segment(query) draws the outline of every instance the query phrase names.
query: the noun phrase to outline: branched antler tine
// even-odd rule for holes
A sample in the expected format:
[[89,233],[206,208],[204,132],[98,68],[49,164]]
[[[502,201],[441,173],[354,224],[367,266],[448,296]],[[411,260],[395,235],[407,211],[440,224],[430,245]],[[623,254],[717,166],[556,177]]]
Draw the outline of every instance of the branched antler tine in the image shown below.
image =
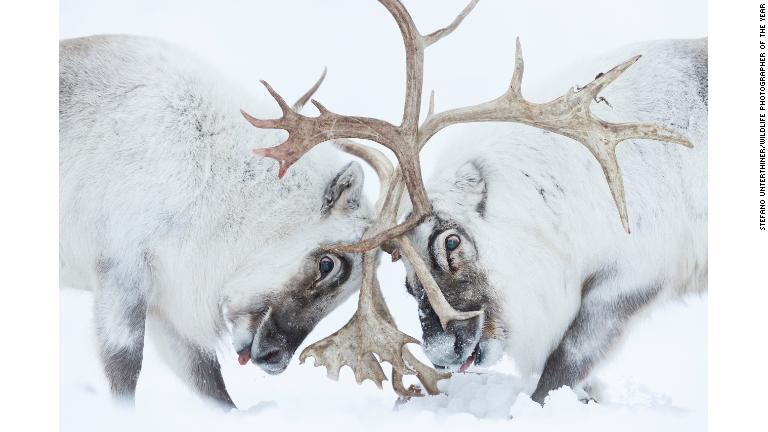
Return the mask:
[[614,81],[626,71],[631,66],[641,58],[641,55],[637,55],[616,66],[607,72],[599,74],[597,77],[578,92],[584,95],[583,99],[589,103],[607,86]]
[[[288,128],[288,123],[297,116],[297,112],[302,109],[307,100],[314,94],[322,83],[327,73],[327,68],[324,68],[323,72],[317,82],[291,107],[288,106],[284,98],[275,91],[273,87],[263,80],[260,81],[278,104],[283,114],[280,119],[257,119],[241,109],[241,113],[250,124],[258,128]],[[302,154],[308,150],[311,146],[307,147],[302,150],[300,147],[303,143],[292,140],[289,135],[289,140],[278,146],[271,148],[259,148],[252,151],[259,156],[275,159],[279,163],[278,176],[281,179],[285,174],[287,170]]]
[[359,253],[380,247],[381,245],[406,233],[420,224],[423,219],[422,217],[415,217],[413,214],[402,223],[386,229],[377,233],[371,237],[367,237],[357,243],[347,244],[329,244],[320,246],[325,250],[338,253]]
[[445,298],[442,292],[432,276],[428,267],[413,246],[408,237],[403,236],[396,239],[399,249],[403,255],[409,262],[426,293],[430,304],[439,318],[442,328],[445,330],[450,322],[454,320],[464,320],[473,318],[483,314],[482,310],[478,311],[464,312],[455,310]]
[[[404,372],[415,373],[416,376],[430,395],[434,395],[439,393],[437,383],[439,380],[448,378],[451,374],[439,373],[420,361],[411,353],[407,347],[403,346],[401,356],[404,363],[407,369],[401,370],[393,364],[392,375],[392,386],[396,393],[406,397],[423,396],[421,389],[417,386],[411,386],[406,389],[402,381]],[[378,283],[374,283],[372,287],[371,294],[372,305],[378,313],[378,316],[384,319],[388,323],[395,327],[394,320],[385,302]]]
[[258,128],[273,128],[277,125],[276,120],[272,119],[259,119],[252,116],[248,113],[242,109],[240,111],[242,116],[246,119],[249,123]]
[[423,37],[425,46],[428,47],[454,31],[474,8],[477,4],[479,0],[471,0],[470,2],[452,22],[447,26],[431,33]]
[[[276,92],[273,87],[264,80],[260,80],[270,94],[275,100],[283,113],[282,117],[278,119],[259,119],[251,115],[242,109],[240,111],[244,118],[253,126],[259,128],[271,129],[280,128],[283,121],[293,112],[283,97]],[[285,161],[276,147],[274,148],[268,148],[254,149],[254,153],[262,156],[276,159],[280,164],[280,172],[279,177],[281,177],[290,164]]]
[[406,348],[403,353],[403,357],[406,364],[412,368],[416,372],[416,376],[430,395],[435,395],[439,394],[438,384],[436,383],[440,380],[450,378],[450,373],[441,373],[421,362]]
[[423,396],[421,389],[417,386],[412,385],[407,388],[404,386],[403,379],[403,375],[393,369],[392,376],[392,386],[395,393],[402,397],[408,398],[415,397]]
[[379,288],[375,273],[376,269],[377,251],[368,251],[363,256],[363,284],[360,290],[357,311],[344,327],[330,336],[307,347],[300,355],[300,362],[304,361],[309,357],[314,357],[316,366],[323,365],[327,367],[328,375],[332,378],[338,378],[340,368],[346,365],[351,367],[358,382],[369,379],[381,386],[381,382],[386,379],[379,362],[373,354],[377,354],[382,362],[387,362],[402,375],[415,373],[403,360],[405,345],[412,343],[419,344],[417,340],[399,331],[394,325]]
[[521,44],[518,37],[516,41],[515,71],[508,91],[499,98],[472,106],[452,109],[430,116],[420,128],[418,140],[421,147],[436,133],[452,124],[489,121],[502,121],[526,124],[574,139],[588,148],[601,165],[625,230],[629,232],[628,218],[621,176],[615,154],[615,147],[621,141],[632,138],[662,140],[691,147],[689,140],[679,133],[659,125],[635,123],[626,124],[605,122],[592,115],[590,107],[597,95],[638,60],[640,56],[633,57],[597,77],[583,88],[577,89],[546,103],[532,103],[522,98],[521,89],[524,66]]
[[[397,216],[406,200],[404,196],[405,188],[403,173],[400,169],[396,169],[386,193],[384,202],[380,206],[381,210],[376,221],[379,225],[394,224],[385,229],[374,226],[369,230],[376,233],[355,243],[347,244],[333,244],[320,246],[325,250],[338,253],[359,253],[379,247],[384,248],[386,252],[393,253],[393,248],[385,247],[389,241],[408,232],[419,224],[424,218],[419,214],[411,213],[407,219],[400,224],[396,224]],[[393,259],[397,260],[399,255],[393,255]]]
[[370,353],[357,353],[353,344],[355,340],[345,340],[349,330],[346,326],[330,336],[307,347],[299,356],[300,364],[304,363],[309,356],[315,359],[314,367],[325,366],[328,378],[337,381],[342,367],[346,365],[352,368],[357,383],[361,383],[367,379],[373,381],[381,390],[383,381],[387,380],[386,375],[374,355]]
[[623,183],[621,172],[614,149],[615,145],[609,148],[603,148],[593,147],[597,150],[592,150],[593,146],[587,146],[598,161],[602,169],[617,209],[624,230],[629,234],[630,230]]
[[399,0],[378,0],[381,4],[385,6],[395,20],[401,32],[406,54],[406,92],[403,117],[401,126],[407,136],[415,133],[418,126],[423,80],[424,49],[434,43],[453,32],[473,9],[479,0],[472,0],[453,21],[451,24],[426,36],[422,36],[418,31],[409,13]]
[[327,72],[327,67],[325,67],[321,75],[314,85],[297,100],[292,106],[292,110],[296,112],[300,112],[306,103],[311,99],[314,94],[319,88],[323,82],[326,76]]
[[366,379],[372,381],[379,389],[383,389],[382,383],[387,380],[386,375],[384,372],[375,356],[371,353],[366,353],[359,357],[358,360],[360,366],[353,368],[353,373],[358,384],[362,384]]
[[388,10],[395,20],[400,30],[405,50],[406,62],[406,91],[403,115],[401,126],[406,135],[415,134],[418,125],[423,79],[424,45],[423,38],[417,29],[408,11],[399,0],[378,0]]
[[255,149],[254,153],[261,156],[273,158],[279,162],[280,166],[278,176],[282,177],[288,168],[302,156],[316,145],[326,141],[338,138],[358,138],[371,140],[379,143],[392,150],[400,161],[405,160],[403,141],[399,128],[383,120],[366,117],[340,115],[330,111],[317,101],[311,101],[319,109],[320,115],[316,117],[310,117],[304,116],[292,110],[281,96],[266,81],[262,82],[281,108],[283,115],[277,119],[258,119],[241,110],[244,117],[255,127],[271,129],[285,129],[289,135],[287,140],[275,147]]
[[519,36],[516,39],[515,63],[515,67],[510,85],[510,91],[513,96],[520,98],[522,98],[522,94],[521,89],[524,70],[524,63],[521,44]]
[[433,89],[430,93],[429,103],[428,108],[428,112],[426,118],[427,119],[428,119],[434,115],[435,97],[435,92]]
[[611,141],[584,142],[598,161],[603,171],[620,217],[623,228],[627,233],[631,232],[629,224],[623,181],[615,150],[618,143],[627,139],[649,139],[669,142],[679,144],[690,148],[694,147],[689,140],[677,132],[659,125],[638,123],[616,124],[601,122],[607,130],[611,131]]
[[683,135],[673,130],[658,125],[645,123],[626,123],[624,124],[612,125],[616,130],[617,142],[629,139],[646,139],[669,142],[679,144],[689,148],[693,148],[693,144]]
[[[438,380],[450,378],[450,373],[441,373],[421,362],[406,348],[403,351],[403,356],[405,363],[415,370],[417,378],[429,395],[436,395],[440,393],[438,386]],[[392,384],[393,388],[398,395],[405,397],[417,397],[424,396],[422,388],[416,385],[412,385],[406,388],[402,381],[403,375],[393,369],[392,380]]]
[[322,114],[326,113],[330,113],[330,111],[323,105],[318,101],[313,99],[312,98],[311,102],[320,112]]
[[269,93],[275,100],[278,104],[282,111],[284,116],[292,112],[291,108],[280,94],[265,80],[259,80],[265,87]]

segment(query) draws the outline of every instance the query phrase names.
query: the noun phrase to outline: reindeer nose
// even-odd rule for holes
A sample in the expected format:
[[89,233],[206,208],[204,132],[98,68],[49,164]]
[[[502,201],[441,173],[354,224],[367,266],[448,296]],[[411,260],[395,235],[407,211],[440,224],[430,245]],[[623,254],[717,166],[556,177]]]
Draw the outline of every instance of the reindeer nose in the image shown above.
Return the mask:
[[431,362],[437,367],[445,369],[457,369],[471,357],[479,341],[483,324],[483,316],[478,316],[463,320],[454,320],[449,322],[444,331],[436,314],[427,303],[420,306],[420,315],[423,333],[424,349]]
[[251,354],[254,363],[267,373],[272,374],[278,374],[284,371],[287,367],[292,353],[279,344],[268,341],[262,341],[257,346],[255,343]]
[[467,352],[471,353],[477,344],[480,335],[481,325],[481,318],[478,316],[464,320],[454,320],[448,323],[446,327],[446,332],[453,335],[455,338],[453,350],[456,355],[460,357],[466,357]]

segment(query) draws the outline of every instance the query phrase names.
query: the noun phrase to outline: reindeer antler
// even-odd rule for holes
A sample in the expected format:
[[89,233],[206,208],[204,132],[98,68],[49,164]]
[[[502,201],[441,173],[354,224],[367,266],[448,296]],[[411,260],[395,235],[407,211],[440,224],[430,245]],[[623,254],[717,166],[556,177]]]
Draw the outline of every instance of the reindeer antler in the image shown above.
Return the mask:
[[[326,366],[328,375],[331,379],[338,379],[340,369],[345,365],[351,366],[358,384],[367,379],[373,381],[380,389],[386,377],[379,363],[384,362],[390,363],[393,369],[392,386],[399,395],[408,397],[421,395],[420,389],[412,387],[407,390],[402,383],[402,375],[415,375],[430,395],[438,394],[437,380],[448,378],[449,374],[441,374],[421,362],[409,352],[405,344],[420,342],[397,329],[381,293],[375,274],[377,251],[368,251],[363,254],[363,285],[360,292],[357,311],[346,325],[333,334],[307,347],[299,356],[301,364],[309,357],[315,357],[315,366]],[[374,354],[378,355],[378,361]]]
[[305,92],[292,106],[292,110],[296,112],[300,112],[308,101],[309,101],[319,88],[324,81],[327,74],[327,68],[324,68],[321,75],[312,87]]
[[[357,312],[346,326],[331,336],[307,348],[300,357],[314,356],[318,364],[327,364],[332,377],[344,363],[352,367],[358,380],[371,379],[379,384],[385,378],[372,353],[393,365],[394,388],[398,393],[413,396],[413,392],[406,390],[400,381],[401,375],[416,373],[429,392],[436,391],[436,381],[442,376],[415,360],[403,345],[416,341],[396,330],[382,298],[375,277],[375,249],[381,247],[390,252],[401,251],[411,264],[444,328],[451,320],[466,319],[479,315],[482,311],[466,312],[456,311],[446,300],[423,261],[404,234],[419,224],[432,210],[421,176],[419,153],[434,134],[453,124],[492,121],[523,123],[571,138],[586,146],[602,168],[615,202],[624,230],[630,232],[621,174],[615,153],[616,144],[633,137],[672,142],[692,147],[691,143],[680,134],[663,126],[645,123],[609,123],[592,116],[590,106],[600,92],[640,58],[636,56],[606,72],[584,87],[573,90],[549,102],[539,104],[526,101],[520,92],[524,65],[520,41],[516,41],[515,69],[509,88],[500,97],[477,105],[434,113],[434,92],[430,97],[428,113],[423,123],[419,125],[423,80],[424,50],[455,30],[479,1],[472,0],[450,25],[426,35],[419,33],[410,15],[399,0],[378,0],[393,16],[401,32],[406,53],[406,89],[402,121],[399,126],[376,118],[341,115],[330,111],[317,101],[311,100],[320,113],[317,117],[303,116],[289,106],[269,84],[262,82],[284,113],[279,119],[261,120],[242,112],[249,122],[259,128],[283,129],[289,132],[289,138],[277,147],[253,150],[257,154],[276,159],[280,165],[279,178],[299,158],[317,144],[329,140],[337,140],[341,148],[370,162],[382,179],[382,192],[377,203],[378,214],[360,242],[349,245],[326,245],[330,251],[364,253],[364,280]],[[400,164],[395,171],[381,161],[387,158],[345,138],[368,139],[391,149]],[[412,211],[404,222],[397,224],[397,212],[405,188],[412,204]],[[378,340],[372,342],[374,331]]]
[[518,38],[517,43],[515,72],[510,87],[501,97],[488,102],[469,107],[455,109],[429,116],[422,126],[418,126],[422,90],[424,49],[454,31],[479,1],[472,0],[450,25],[425,36],[420,34],[404,6],[397,0],[379,0],[394,17],[401,31],[406,51],[406,95],[402,123],[398,127],[384,121],[365,117],[343,116],[330,112],[316,101],[312,101],[322,113],[317,117],[305,117],[289,110],[284,101],[267,83],[263,82],[283,110],[283,117],[275,120],[259,120],[243,113],[255,127],[286,129],[289,133],[289,139],[276,148],[255,150],[258,154],[276,159],[280,164],[279,176],[303,154],[318,143],[335,138],[360,138],[375,141],[392,150],[397,158],[414,210],[403,224],[389,227],[367,237],[353,245],[333,245],[328,248],[341,252],[361,252],[375,248],[415,227],[431,210],[420,174],[419,153],[424,144],[438,131],[452,124],[488,121],[505,121],[527,124],[572,138],[585,145],[601,165],[616,205],[622,224],[626,231],[630,231],[621,175],[614,149],[619,142],[635,137],[676,143],[691,147],[690,142],[682,135],[666,127],[645,123],[610,124],[591,115],[590,104],[605,87],[616,79],[640,57],[634,57],[598,77],[585,87],[568,93],[550,102],[537,104],[526,101],[521,94],[523,66],[522,50]]
[[282,177],[291,165],[314,146],[322,142],[339,138],[356,138],[374,141],[392,150],[396,157],[414,209],[407,220],[401,224],[385,228],[368,236],[361,242],[355,245],[333,245],[328,248],[340,252],[362,252],[376,248],[388,241],[405,233],[420,223],[432,210],[421,177],[419,154],[421,147],[417,141],[423,79],[424,49],[453,32],[480,0],[472,0],[451,24],[426,36],[420,34],[408,12],[399,0],[379,0],[395,19],[402,35],[406,53],[406,94],[402,121],[399,127],[383,120],[365,117],[339,115],[330,111],[315,100],[310,101],[321,111],[318,117],[303,116],[290,108],[282,97],[266,81],[261,81],[281,108],[283,115],[278,119],[264,120],[255,118],[243,111],[244,117],[254,126],[260,128],[283,129],[289,132],[289,138],[277,147],[253,150],[256,154],[277,160],[279,164],[278,176]]
[[[398,331],[383,298],[376,277],[376,252],[372,250],[363,254],[363,284],[361,288],[356,312],[346,325],[330,336],[307,347],[300,355],[300,362],[304,362],[308,357],[315,357],[315,366],[326,366],[328,375],[331,379],[338,379],[340,368],[346,365],[351,367],[359,384],[368,378],[381,388],[386,377],[374,354],[378,355],[381,362],[391,363],[393,369],[392,386],[400,396],[411,397],[422,395],[420,388],[415,386],[406,389],[402,382],[403,375],[415,374],[429,395],[438,394],[437,380],[447,378],[450,374],[440,373],[421,362],[404,346],[409,343],[419,343],[415,339]],[[379,224],[389,224],[396,219],[398,207],[389,203],[399,203],[403,190],[402,176],[392,177],[392,163],[380,151],[349,139],[339,139],[334,142],[342,150],[360,158],[372,166],[380,179],[380,195],[376,205],[378,216],[369,230],[377,230]],[[419,256],[407,237],[395,238],[395,245],[411,263],[444,327],[453,319],[464,320],[478,315],[483,312],[461,312],[453,309],[432,277],[427,266]]]
[[606,72],[600,74],[586,86],[571,91],[549,102],[541,104],[532,103],[522,98],[521,87],[524,65],[520,40],[516,38],[515,68],[509,88],[503,95],[493,100],[473,106],[453,109],[429,116],[419,130],[418,142],[423,146],[434,134],[446,127],[459,123],[498,121],[522,123],[572,138],[586,146],[600,164],[608,183],[625,230],[630,233],[621,174],[615,152],[618,143],[627,139],[642,138],[670,142],[692,147],[687,138],[672,130],[659,125],[644,123],[609,123],[594,117],[591,112],[590,105],[604,88],[614,81],[642,56],[637,55]]

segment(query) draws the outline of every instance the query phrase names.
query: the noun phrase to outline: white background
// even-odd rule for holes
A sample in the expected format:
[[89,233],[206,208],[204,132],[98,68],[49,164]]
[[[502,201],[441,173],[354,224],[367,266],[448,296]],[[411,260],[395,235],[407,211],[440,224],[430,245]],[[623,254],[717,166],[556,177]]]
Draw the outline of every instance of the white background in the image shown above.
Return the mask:
[[[55,4],[23,6],[21,2],[2,6],[2,51],[8,60],[2,68],[2,176],[3,197],[12,203],[2,211],[4,288],[10,295],[3,302],[3,340],[2,370],[8,371],[12,390],[2,393],[14,429],[56,428],[56,401],[57,329],[56,198],[56,38],[103,32],[124,32],[157,35],[198,50],[200,55],[238,82],[256,87],[256,78],[266,78],[287,95],[297,95],[317,74],[322,65],[329,65],[329,78],[318,96],[329,108],[346,113],[372,114],[396,121],[402,95],[402,57],[398,34],[381,7],[339,1],[332,2],[227,2],[227,9],[206,8],[190,1],[167,6],[136,2],[63,3],[61,13],[61,28],[58,34]],[[710,428],[751,429],[749,422],[762,411],[758,392],[767,386],[762,370],[765,311],[765,268],[765,233],[756,230],[756,180],[757,2],[717,2],[710,7],[710,98],[711,138],[710,177],[711,262],[710,285]],[[437,88],[438,109],[485,99],[498,93],[511,74],[513,36],[520,35],[524,42],[528,84],[587,52],[595,52],[627,42],[651,38],[701,36],[707,33],[704,7],[698,2],[518,2],[484,1],[457,33],[428,52],[426,89]],[[405,2],[424,33],[449,21],[463,2]],[[275,63],[261,63],[262,56]]]

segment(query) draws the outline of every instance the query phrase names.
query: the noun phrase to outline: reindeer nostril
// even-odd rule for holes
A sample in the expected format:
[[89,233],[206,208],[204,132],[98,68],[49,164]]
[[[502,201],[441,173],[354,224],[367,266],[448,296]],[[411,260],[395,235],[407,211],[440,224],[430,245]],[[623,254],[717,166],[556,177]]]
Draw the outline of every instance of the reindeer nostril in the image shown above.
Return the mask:
[[464,320],[455,320],[450,322],[447,327],[447,331],[455,336],[454,349],[455,354],[459,356],[464,356],[468,349],[472,349],[477,344],[477,340],[479,336],[480,324],[480,318],[476,317]]
[[275,363],[279,358],[280,350],[276,349],[273,349],[263,355],[258,357],[255,359],[257,363]]

